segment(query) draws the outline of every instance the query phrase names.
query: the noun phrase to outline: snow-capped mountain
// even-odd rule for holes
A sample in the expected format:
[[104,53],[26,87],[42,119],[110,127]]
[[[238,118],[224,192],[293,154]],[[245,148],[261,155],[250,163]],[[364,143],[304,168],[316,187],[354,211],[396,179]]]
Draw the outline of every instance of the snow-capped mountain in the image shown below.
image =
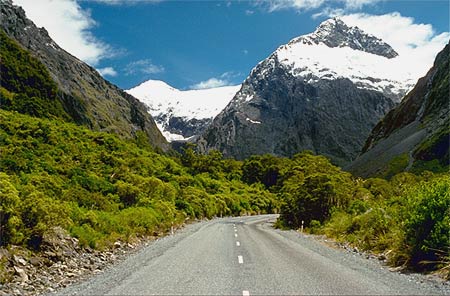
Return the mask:
[[154,118],[161,131],[168,141],[181,141],[186,140],[191,137],[202,133],[216,115],[220,113],[231,100],[240,88],[240,85],[234,86],[227,86],[207,89],[191,90],[182,91],[175,88],[162,81],[156,80],[149,80],[127,91],[148,106],[148,111]]
[[324,22],[312,33],[295,38],[278,49],[254,68],[230,104],[218,115],[199,141],[200,147],[205,150],[218,149],[228,156],[244,158],[253,154],[270,153],[289,156],[306,149],[328,156],[338,163],[343,164],[356,157],[371,129],[386,112],[398,103],[408,90],[412,88],[417,78],[400,67],[400,56],[390,45],[356,27],[347,26],[341,19],[333,18]]
[[376,37],[365,33],[357,27],[349,27],[339,19],[335,18],[323,22],[313,33],[293,39],[286,45],[279,48],[276,52],[277,59],[284,65],[291,69],[292,76],[300,76],[311,79],[324,79],[347,78],[355,83],[357,87],[374,90],[389,94],[398,101],[407,91],[413,87],[417,78],[400,66],[399,55],[392,47]]

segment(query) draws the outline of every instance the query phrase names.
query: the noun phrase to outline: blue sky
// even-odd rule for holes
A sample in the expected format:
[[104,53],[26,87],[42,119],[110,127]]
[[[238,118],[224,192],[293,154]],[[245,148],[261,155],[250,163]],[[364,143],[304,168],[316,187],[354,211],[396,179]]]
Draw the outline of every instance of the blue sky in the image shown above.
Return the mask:
[[[448,41],[449,21],[449,1],[426,0],[422,1],[344,0],[226,1],[161,1],[139,0],[92,0],[88,1],[62,0],[13,0],[17,4],[23,6],[28,16],[39,26],[45,26],[50,34],[62,47],[99,70],[105,78],[126,90],[148,79],[160,79],[179,89],[201,88],[241,83],[255,65],[266,57],[279,46],[300,35],[312,32],[319,23],[331,16],[345,16],[353,24],[365,26],[379,37],[388,39],[397,46],[412,49],[420,48],[422,54],[428,57],[427,63],[431,66],[430,58]],[[53,20],[49,20],[48,11],[52,11]]]

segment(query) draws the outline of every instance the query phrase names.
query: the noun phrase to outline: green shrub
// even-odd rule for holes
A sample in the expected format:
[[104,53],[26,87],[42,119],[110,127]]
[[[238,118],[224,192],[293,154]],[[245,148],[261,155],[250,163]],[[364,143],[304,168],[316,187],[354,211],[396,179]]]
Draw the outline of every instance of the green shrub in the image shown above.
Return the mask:
[[0,172],[0,246],[2,246],[11,243],[19,243],[23,240],[24,236],[22,232],[22,222],[20,216],[21,201],[19,197],[19,192],[18,191],[11,182],[10,177],[6,174]]
[[449,263],[450,219],[450,176],[446,175],[426,183],[422,183],[409,193],[407,196],[409,202],[408,207],[408,213],[405,225],[405,230],[406,234],[405,241],[406,245],[410,247],[411,264],[414,266],[420,266],[427,269],[432,269]]

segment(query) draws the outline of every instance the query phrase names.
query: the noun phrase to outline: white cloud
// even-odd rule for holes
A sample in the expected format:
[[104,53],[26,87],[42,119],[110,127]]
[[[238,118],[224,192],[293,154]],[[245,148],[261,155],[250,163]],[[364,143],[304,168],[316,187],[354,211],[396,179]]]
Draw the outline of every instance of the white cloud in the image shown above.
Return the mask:
[[82,9],[75,0],[14,0],[15,4],[21,6],[25,10],[27,17],[31,19],[38,27],[45,27],[52,39],[68,52],[89,64],[96,65],[101,59],[113,56],[114,54],[111,47],[107,44],[97,39],[89,30],[96,25],[95,21],[91,18],[89,12]]
[[147,75],[152,74],[156,74],[164,72],[165,70],[163,66],[154,64],[153,63],[150,59],[144,59],[136,61],[135,61],[128,64],[125,68],[125,75],[143,74]]
[[203,81],[200,82],[191,86],[190,89],[206,89],[219,87],[224,86],[232,85],[228,80],[219,78],[214,78],[214,77],[207,80]]
[[337,9],[339,6],[339,9],[344,9],[348,11],[361,9],[363,6],[370,5],[374,4],[381,1],[387,1],[385,0],[321,0],[271,0],[267,1],[263,0],[259,0],[257,3],[262,6],[267,8],[269,12],[288,9],[294,9],[300,11],[306,11],[321,8],[319,7],[327,6],[323,9]]
[[96,70],[103,76],[110,76],[114,77],[117,76],[118,73],[117,72],[113,67],[106,67],[104,68],[100,68]]
[[346,11],[342,8],[336,8],[326,7],[319,12],[312,15],[312,18],[315,19],[323,17],[327,17],[325,18],[340,16],[344,15]]
[[324,0],[277,0],[263,1],[259,1],[259,5],[260,4],[268,7],[269,12],[270,12],[287,9],[306,10],[314,9],[320,7],[326,1]]
[[254,11],[252,10],[245,10],[245,14],[248,15],[253,15],[254,13]]
[[398,61],[399,67],[403,67],[412,73],[416,77],[420,77],[424,75],[428,69],[432,66],[437,53],[443,49],[445,45],[449,42],[450,36],[450,32],[445,32],[437,34],[431,24],[423,24],[415,23],[414,18],[401,16],[398,12],[382,15],[372,15],[361,13],[340,16],[342,20],[349,25],[353,26],[357,26],[366,32],[375,36],[381,39],[393,47],[399,54]]
[[132,5],[146,3],[158,3],[163,1],[165,0],[91,0],[89,1],[110,5]]
[[374,4],[378,2],[384,1],[386,0],[338,0],[342,2],[343,2],[346,8],[349,9],[361,9],[363,6],[370,5]]

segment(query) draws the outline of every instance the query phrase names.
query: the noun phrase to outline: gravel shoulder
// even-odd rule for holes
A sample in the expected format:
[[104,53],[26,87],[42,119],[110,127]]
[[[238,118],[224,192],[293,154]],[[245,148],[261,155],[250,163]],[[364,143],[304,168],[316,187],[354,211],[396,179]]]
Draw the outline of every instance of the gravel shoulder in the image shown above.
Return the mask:
[[[301,234],[295,231],[285,231],[272,228],[277,215],[265,215],[249,217],[221,218],[188,225],[172,235],[157,239],[125,259],[107,268],[87,280],[48,294],[53,295],[242,295],[243,291],[249,291],[250,295],[309,295],[313,294],[424,295],[450,295],[450,287],[449,283],[431,276],[420,274],[408,274],[392,271],[376,258],[366,258],[365,254],[342,248],[329,246],[330,242],[323,237]],[[243,264],[238,263],[238,256],[243,256]],[[240,241],[240,246],[236,248],[235,241]]]

